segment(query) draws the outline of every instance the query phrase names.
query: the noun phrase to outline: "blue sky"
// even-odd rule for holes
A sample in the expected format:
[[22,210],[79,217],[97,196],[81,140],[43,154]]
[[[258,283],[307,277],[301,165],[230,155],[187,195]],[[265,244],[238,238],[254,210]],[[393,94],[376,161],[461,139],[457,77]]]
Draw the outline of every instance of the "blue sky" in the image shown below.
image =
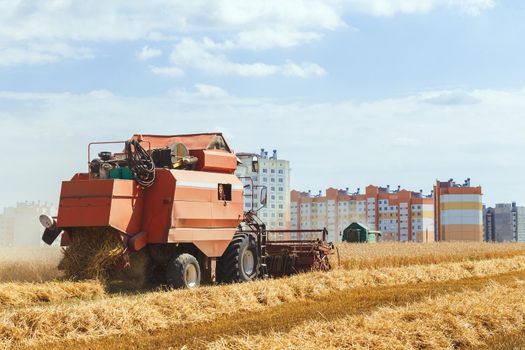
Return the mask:
[[[517,201],[525,204],[523,181],[525,145],[525,44],[525,3],[519,1],[489,0],[383,0],[193,1],[157,0],[146,2],[115,1],[111,2],[54,0],[50,1],[12,1],[0,3],[0,128],[5,136],[0,140],[2,164],[10,164],[9,171],[2,171],[0,179],[5,185],[0,206],[27,199],[57,201],[59,181],[85,168],[85,144],[91,140],[124,139],[134,132],[173,134],[186,132],[223,131],[238,152],[278,148],[282,157],[292,161],[292,185],[297,189],[318,191],[329,186],[363,188],[369,183],[428,190],[436,179],[472,177],[474,183],[483,185],[486,203]],[[33,182],[34,166],[46,175]],[[33,159],[29,163],[20,154]]]

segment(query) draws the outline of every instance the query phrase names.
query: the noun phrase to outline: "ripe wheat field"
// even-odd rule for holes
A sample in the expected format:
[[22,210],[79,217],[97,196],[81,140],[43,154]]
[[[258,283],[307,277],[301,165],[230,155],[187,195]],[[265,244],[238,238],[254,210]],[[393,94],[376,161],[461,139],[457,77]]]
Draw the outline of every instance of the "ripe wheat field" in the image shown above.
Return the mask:
[[311,272],[280,279],[260,280],[244,284],[208,286],[192,290],[163,290],[112,292],[102,282],[94,280],[78,282],[66,281],[55,267],[60,257],[60,250],[0,250],[0,348],[11,349],[271,349],[496,349],[520,348],[525,342],[522,335],[525,331],[525,244],[457,243],[414,244],[410,243],[338,244],[338,254],[332,256],[333,270],[325,273]]

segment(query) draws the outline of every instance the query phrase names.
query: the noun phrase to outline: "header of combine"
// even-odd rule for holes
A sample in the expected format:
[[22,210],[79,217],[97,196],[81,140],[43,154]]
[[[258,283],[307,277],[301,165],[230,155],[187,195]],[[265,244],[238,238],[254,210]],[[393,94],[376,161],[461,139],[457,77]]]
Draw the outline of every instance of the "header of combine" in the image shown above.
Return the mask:
[[[244,213],[244,189],[250,190],[252,204],[256,190],[259,200],[255,206],[264,206],[266,202],[266,189],[251,185],[243,186],[242,182],[233,174],[237,166],[237,158],[220,133],[163,136],[153,135],[135,135],[127,141],[115,142],[94,142],[88,145],[88,173],[78,173],[70,180],[62,183],[58,214],[56,218],[41,216],[41,222],[46,228],[42,239],[50,245],[62,232],[61,244],[66,247],[73,241],[78,242],[95,230],[113,232],[121,238],[125,253],[140,251],[146,248],[155,270],[159,270],[169,284],[179,287],[191,287],[199,284],[201,279],[224,282],[250,280],[258,276],[268,274],[266,261],[268,257],[265,225],[257,218],[256,208]],[[315,260],[315,266],[328,267],[325,257],[326,249],[316,250],[311,240],[308,247],[299,249],[290,241],[286,247],[300,253],[291,253],[318,257],[301,261]],[[101,152],[93,160],[91,154],[92,145],[116,144],[124,146],[121,153]],[[282,274],[292,273],[288,265],[281,267],[274,261],[271,265]],[[282,264],[287,264],[286,258],[281,257]],[[325,240],[320,238],[318,246]]]

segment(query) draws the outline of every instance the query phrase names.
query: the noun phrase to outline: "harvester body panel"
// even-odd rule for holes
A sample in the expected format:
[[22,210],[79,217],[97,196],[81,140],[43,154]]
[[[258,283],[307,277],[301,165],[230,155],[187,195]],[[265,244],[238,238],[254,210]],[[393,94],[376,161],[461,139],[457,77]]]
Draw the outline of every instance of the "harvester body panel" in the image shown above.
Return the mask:
[[135,181],[114,179],[100,180],[75,180],[63,182],[57,221],[57,226],[64,229],[82,227],[112,227],[130,237],[146,233],[146,243],[194,243],[206,256],[213,257],[221,256],[231,240],[243,218],[243,187],[241,181],[235,176],[230,174],[183,170],[156,169],[156,182],[148,189],[142,189]]
[[[206,256],[213,257],[221,256],[231,240],[238,226],[243,218],[243,185],[235,175],[197,171],[158,169],[156,183],[146,191],[146,201],[143,230],[148,233],[148,243],[194,243]],[[224,192],[221,196],[220,186]]]
[[83,227],[112,227],[124,233],[139,233],[142,223],[143,201],[143,191],[135,181],[111,179],[94,181],[90,180],[79,180],[77,176],[71,181],[64,181],[62,184],[57,221],[57,226],[62,228]]

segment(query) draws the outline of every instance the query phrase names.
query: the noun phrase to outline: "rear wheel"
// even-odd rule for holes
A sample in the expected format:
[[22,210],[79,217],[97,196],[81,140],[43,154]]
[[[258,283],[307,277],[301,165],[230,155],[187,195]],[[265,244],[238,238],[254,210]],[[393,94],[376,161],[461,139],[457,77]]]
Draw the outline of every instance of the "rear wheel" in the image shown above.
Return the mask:
[[201,277],[201,273],[199,263],[195,257],[186,253],[184,253],[177,256],[171,260],[166,268],[166,277],[168,285],[169,285],[175,288],[195,288],[200,285]]
[[256,278],[258,274],[259,266],[257,250],[257,246],[254,237],[245,233],[237,233],[233,238],[223,255],[218,261],[217,272],[218,281],[226,283],[251,281]]

